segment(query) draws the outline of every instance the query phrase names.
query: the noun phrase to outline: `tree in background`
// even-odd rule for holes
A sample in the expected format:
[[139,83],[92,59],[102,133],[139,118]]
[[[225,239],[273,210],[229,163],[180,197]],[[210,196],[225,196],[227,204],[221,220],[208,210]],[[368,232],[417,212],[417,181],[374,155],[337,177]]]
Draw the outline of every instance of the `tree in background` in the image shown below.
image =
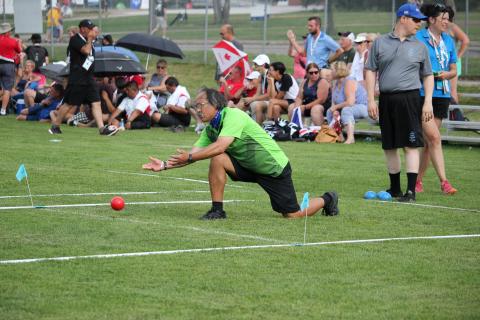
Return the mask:
[[229,22],[230,8],[230,0],[213,0],[214,19],[214,23],[217,24],[226,24]]

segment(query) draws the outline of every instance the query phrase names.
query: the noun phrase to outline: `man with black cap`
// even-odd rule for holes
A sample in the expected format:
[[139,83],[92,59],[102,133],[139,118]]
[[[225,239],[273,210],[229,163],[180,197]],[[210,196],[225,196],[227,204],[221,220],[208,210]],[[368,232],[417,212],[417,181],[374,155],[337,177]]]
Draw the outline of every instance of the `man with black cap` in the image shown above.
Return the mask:
[[268,193],[273,210],[280,213],[286,218],[299,218],[312,215],[323,208],[326,215],[335,215],[339,214],[338,205],[338,194],[333,191],[325,193],[320,197],[310,199],[308,209],[301,210],[298,204],[295,190],[291,176],[292,171],[288,158],[275,141],[253,120],[246,113],[239,109],[226,107],[227,103],[223,95],[216,90],[204,88],[199,93],[195,100],[195,107],[202,121],[209,124],[202,132],[198,140],[189,152],[180,149],[167,161],[163,161],[150,157],[150,162],[142,167],[147,170],[158,171],[181,167],[191,164],[196,161],[210,159],[209,174],[209,180],[212,203],[212,208],[200,218],[204,220],[223,219],[227,218],[223,206],[224,190],[228,175],[232,180],[257,183]]
[[72,109],[83,104],[90,104],[91,106],[93,115],[99,129],[101,135],[114,135],[119,129],[113,126],[104,126],[102,115],[99,91],[94,76],[94,49],[93,42],[97,35],[94,24],[90,19],[85,19],[79,22],[79,33],[70,38],[69,46],[67,50],[70,64],[70,71],[68,79],[68,83],[65,94],[64,102],[58,111],[58,116],[52,123],[52,127],[48,130],[52,134],[61,134],[60,125],[66,116]]
[[354,58],[355,56],[355,48],[353,47],[353,43],[355,39],[355,36],[353,32],[347,31],[345,32],[339,32],[338,34],[340,37],[339,42],[340,46],[343,50],[343,53],[335,60],[338,61],[343,61],[348,67],[350,69]]
[[[416,201],[415,188],[419,167],[419,148],[424,146],[422,131],[422,120],[427,122],[433,118],[432,100],[433,84],[433,76],[428,51],[425,45],[416,39],[415,35],[425,17],[414,4],[407,3],[400,6],[397,12],[397,20],[393,31],[376,39],[369,54],[366,70],[366,86],[368,94],[368,114],[373,119],[379,118],[382,137],[382,146],[385,155],[390,181],[389,193],[400,201],[407,202]],[[398,152],[399,147],[404,149],[408,183],[406,193],[402,195],[400,180],[401,161]],[[380,94],[378,107],[375,101],[375,84],[378,71]],[[422,107],[420,92],[422,81],[425,89],[425,99]]]
[[7,108],[10,98],[11,91],[14,86],[16,73],[15,66],[15,57],[22,51],[21,44],[17,39],[11,37],[10,33],[13,28],[11,27],[10,23],[2,23],[0,26],[0,86],[3,90],[2,101],[0,112],[0,116],[5,116],[7,113]]

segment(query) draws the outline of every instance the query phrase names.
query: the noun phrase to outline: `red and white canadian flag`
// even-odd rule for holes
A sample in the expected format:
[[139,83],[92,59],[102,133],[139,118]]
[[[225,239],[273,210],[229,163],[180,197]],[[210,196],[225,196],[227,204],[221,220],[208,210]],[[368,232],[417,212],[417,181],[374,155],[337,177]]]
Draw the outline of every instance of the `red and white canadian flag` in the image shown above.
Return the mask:
[[233,67],[238,66],[242,69],[243,77],[250,73],[250,67],[248,63],[248,55],[244,52],[235,47],[234,43],[224,40],[222,40],[215,44],[212,49],[216,59],[221,72],[224,76],[228,74]]

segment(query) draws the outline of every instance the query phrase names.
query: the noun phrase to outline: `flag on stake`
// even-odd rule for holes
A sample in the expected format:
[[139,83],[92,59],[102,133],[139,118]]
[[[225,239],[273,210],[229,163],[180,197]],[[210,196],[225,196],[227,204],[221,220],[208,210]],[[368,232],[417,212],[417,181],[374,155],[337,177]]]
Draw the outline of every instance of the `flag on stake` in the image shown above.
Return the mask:
[[243,78],[250,73],[250,67],[248,63],[248,54],[240,50],[231,42],[225,40],[221,40],[211,48],[217,61],[220,70],[223,76],[228,75],[232,69],[236,66],[240,67],[242,74]]
[[27,177],[27,173],[24,164],[21,164],[16,174],[16,179],[20,182],[25,178]]
[[296,124],[300,129],[303,129],[302,113],[300,107],[295,107],[292,114],[292,118],[291,122]]
[[306,192],[303,197],[303,199],[300,207],[302,211],[305,209],[309,207],[309,194],[310,193]]

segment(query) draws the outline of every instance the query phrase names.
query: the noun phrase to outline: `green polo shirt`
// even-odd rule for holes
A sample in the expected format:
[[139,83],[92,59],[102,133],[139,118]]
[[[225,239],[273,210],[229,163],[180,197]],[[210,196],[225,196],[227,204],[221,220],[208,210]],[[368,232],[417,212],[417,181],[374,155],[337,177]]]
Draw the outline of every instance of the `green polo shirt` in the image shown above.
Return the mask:
[[216,141],[220,137],[233,137],[234,141],[229,146],[226,151],[230,156],[238,161],[241,166],[253,172],[260,174],[274,176],[279,176],[289,161],[285,154],[274,140],[254,121],[244,112],[236,108],[224,108],[221,112],[221,117],[220,125],[218,130],[209,125],[204,129],[195,145],[197,147],[205,147]]

